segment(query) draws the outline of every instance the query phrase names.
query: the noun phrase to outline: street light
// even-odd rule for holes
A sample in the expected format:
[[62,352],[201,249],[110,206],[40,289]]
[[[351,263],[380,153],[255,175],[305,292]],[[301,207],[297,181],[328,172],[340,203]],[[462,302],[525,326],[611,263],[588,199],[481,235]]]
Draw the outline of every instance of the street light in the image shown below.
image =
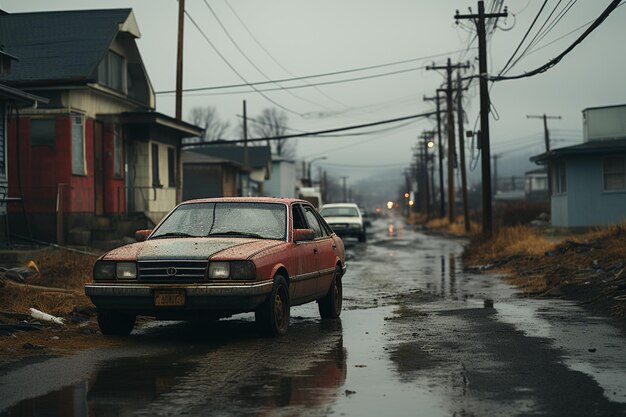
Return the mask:
[[321,157],[315,158],[310,161],[309,160],[308,166],[307,177],[309,181],[311,184],[312,186],[311,169],[312,163],[319,160],[326,160],[327,158],[328,157],[325,156]]

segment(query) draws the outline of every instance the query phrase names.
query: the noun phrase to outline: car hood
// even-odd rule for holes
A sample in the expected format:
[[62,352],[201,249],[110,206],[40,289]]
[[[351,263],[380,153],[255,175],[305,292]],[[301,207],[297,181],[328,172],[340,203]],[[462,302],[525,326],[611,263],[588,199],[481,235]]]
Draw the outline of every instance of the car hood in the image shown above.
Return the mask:
[[282,241],[239,238],[175,238],[165,239],[154,239],[125,246],[109,252],[102,258],[108,260],[136,260],[141,261],[162,259],[173,260],[206,260],[219,253],[228,250],[234,257],[246,259],[261,251],[282,243]]
[[328,224],[344,223],[355,224],[362,224],[362,222],[359,218],[353,217],[326,217],[324,218]]

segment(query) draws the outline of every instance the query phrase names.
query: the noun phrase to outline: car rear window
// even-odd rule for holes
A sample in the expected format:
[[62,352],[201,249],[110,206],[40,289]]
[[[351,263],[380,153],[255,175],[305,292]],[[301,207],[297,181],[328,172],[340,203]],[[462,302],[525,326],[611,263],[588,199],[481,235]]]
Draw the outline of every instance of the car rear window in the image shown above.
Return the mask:
[[353,207],[326,207],[321,210],[320,214],[325,217],[358,217],[359,215],[357,208]]

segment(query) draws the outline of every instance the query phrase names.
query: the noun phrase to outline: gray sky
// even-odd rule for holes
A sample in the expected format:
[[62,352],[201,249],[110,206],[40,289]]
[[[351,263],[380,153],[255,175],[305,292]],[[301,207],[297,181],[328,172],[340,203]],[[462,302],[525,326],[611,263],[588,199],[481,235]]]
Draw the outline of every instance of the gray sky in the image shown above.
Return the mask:
[[[476,28],[467,21],[457,26],[453,17],[456,9],[467,14],[469,6],[477,12],[477,1],[426,0],[318,0],[313,2],[297,0],[212,0],[208,3],[239,47],[264,75],[260,73],[232,44],[203,0],[186,0],[187,11],[229,63],[247,82],[273,80],[347,70],[448,53],[439,57],[336,76],[308,79],[308,83],[342,80],[422,67],[430,63],[444,64],[446,58],[468,60],[477,67],[476,54],[477,41],[469,42]],[[492,89],[492,102],[499,119],[491,118],[492,153],[502,153],[504,168],[525,152],[543,151],[543,126],[540,120],[525,119],[527,114],[561,115],[562,119],[549,122],[555,146],[573,145],[582,139],[582,108],[626,103],[625,57],[623,44],[626,40],[626,7],[619,7],[603,24],[555,67],[545,73],[526,79],[496,83]],[[423,95],[432,95],[444,80],[443,73],[417,69],[397,74],[357,81],[262,93],[288,110],[289,126],[305,132],[372,122],[430,111],[434,105],[422,101]],[[175,86],[176,33],[178,4],[176,0],[109,1],[73,0],[3,0],[1,7],[8,12],[129,7],[133,9],[142,35],[138,45],[155,91],[173,90]],[[422,120],[395,130],[357,137],[309,138],[298,139],[298,157],[308,159],[325,156],[329,159],[315,163],[339,175],[348,175],[354,180],[391,167],[402,171],[410,162],[417,136],[425,129],[434,129],[434,121]],[[187,17],[185,24],[184,88],[242,84],[242,79],[217,54]],[[554,27],[507,75],[519,74],[543,64],[569,46],[584,29],[549,44],[569,32],[597,17],[611,1],[607,0],[578,0]],[[489,45],[490,73],[496,74],[511,55],[544,2],[539,0],[514,0],[504,3],[510,11],[509,19],[500,21]],[[215,105],[221,118],[236,125],[245,98],[249,116],[254,117],[264,108],[276,106],[258,93],[210,95],[206,92],[184,94],[183,113],[186,119],[193,106]],[[473,129],[479,107],[478,90],[476,82],[468,92],[466,130]],[[157,111],[174,114],[174,94],[159,94],[157,98]],[[533,36],[559,1],[549,0],[529,39]],[[338,164],[372,166],[368,169],[353,167],[339,171]],[[553,18],[570,2],[562,1]],[[306,85],[301,81],[282,86]],[[274,83],[257,88],[277,88]]]

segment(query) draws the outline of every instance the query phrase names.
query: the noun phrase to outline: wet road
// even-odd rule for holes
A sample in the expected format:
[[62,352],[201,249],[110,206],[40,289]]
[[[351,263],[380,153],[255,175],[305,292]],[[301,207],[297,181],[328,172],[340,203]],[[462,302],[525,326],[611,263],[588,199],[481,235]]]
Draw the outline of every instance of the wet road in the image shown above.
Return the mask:
[[493,275],[474,275],[463,272],[460,260],[463,241],[426,235],[406,228],[400,220],[378,220],[371,229],[367,244],[346,241],[350,267],[344,278],[344,310],[340,321],[321,322],[315,303],[293,308],[289,335],[277,339],[259,338],[250,314],[204,326],[173,322],[152,324],[135,331],[122,348],[94,350],[23,367],[0,376],[0,416],[130,416],[191,415],[222,416],[260,415],[437,416],[626,416],[626,340],[624,331],[612,325],[612,320],[594,316],[574,304],[558,300],[534,300],[517,297],[514,290]]

